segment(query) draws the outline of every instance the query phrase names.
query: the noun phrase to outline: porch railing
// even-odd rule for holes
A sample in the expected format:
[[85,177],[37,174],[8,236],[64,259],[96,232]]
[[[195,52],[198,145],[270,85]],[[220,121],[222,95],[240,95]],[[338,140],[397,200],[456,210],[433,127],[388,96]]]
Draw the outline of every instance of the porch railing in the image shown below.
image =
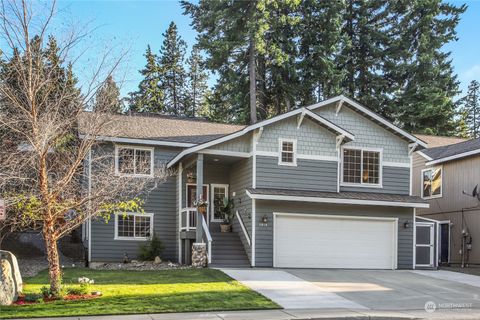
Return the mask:
[[250,236],[246,228],[243,220],[241,216],[238,211],[236,211],[236,215],[240,225],[245,237],[248,244],[249,245],[251,245],[251,241]]
[[196,220],[196,208],[194,207],[185,207],[187,208],[183,208],[181,212],[180,219],[181,230],[189,231],[191,230],[195,230],[197,225]]
[[212,258],[211,260],[212,254],[212,245],[211,247],[212,242],[212,238],[207,224],[204,216],[202,214],[202,223],[204,235],[206,239],[207,243],[207,254],[208,262],[210,265]]

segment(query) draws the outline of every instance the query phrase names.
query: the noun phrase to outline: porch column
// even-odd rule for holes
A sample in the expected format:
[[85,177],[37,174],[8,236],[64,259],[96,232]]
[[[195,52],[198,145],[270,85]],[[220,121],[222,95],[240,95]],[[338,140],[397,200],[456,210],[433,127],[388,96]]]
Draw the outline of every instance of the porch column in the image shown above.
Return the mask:
[[[202,199],[199,197],[203,196],[203,154],[198,154],[197,156],[196,171],[196,196],[197,200]],[[202,215],[197,208],[196,217],[197,224],[196,227],[196,240],[197,244],[202,242],[203,234]]]

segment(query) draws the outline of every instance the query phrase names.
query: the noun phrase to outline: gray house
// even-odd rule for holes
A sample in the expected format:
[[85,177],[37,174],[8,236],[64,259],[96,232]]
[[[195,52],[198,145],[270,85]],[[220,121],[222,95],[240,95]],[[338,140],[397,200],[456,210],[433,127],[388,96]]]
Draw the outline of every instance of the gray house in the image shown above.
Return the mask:
[[[176,171],[176,175],[148,195],[145,200],[145,215],[132,213],[127,220],[114,216],[109,223],[93,220],[84,227],[86,233],[85,242],[90,263],[121,261],[125,252],[135,258],[139,245],[155,233],[165,245],[164,259],[189,264],[193,242],[205,242],[208,246],[208,258],[211,265],[261,267],[394,269],[415,267],[415,209],[428,207],[426,201],[412,194],[411,160],[413,151],[425,148],[426,144],[358,103],[344,96],[338,96],[310,106],[301,108],[246,127],[210,123],[203,121],[163,117],[133,116],[113,116],[121,128],[114,131],[106,127],[100,138],[116,155],[117,174],[149,175],[154,165],[162,161]],[[233,233],[220,233],[218,228],[222,218],[215,202],[225,197],[234,199],[234,216]],[[150,159],[151,167],[142,166],[123,173],[122,164],[124,153]],[[197,214],[194,204],[198,194],[210,203],[205,215]]]
[[432,147],[419,151],[414,153],[413,162],[413,193],[429,202],[430,208],[417,209],[417,218],[422,227],[418,231],[425,234],[421,241],[417,239],[417,251],[423,251],[422,261],[416,261],[419,265],[435,267],[439,264],[480,265],[480,246],[476,241],[480,236],[480,197],[472,197],[473,190],[480,182],[480,138],[466,141]]

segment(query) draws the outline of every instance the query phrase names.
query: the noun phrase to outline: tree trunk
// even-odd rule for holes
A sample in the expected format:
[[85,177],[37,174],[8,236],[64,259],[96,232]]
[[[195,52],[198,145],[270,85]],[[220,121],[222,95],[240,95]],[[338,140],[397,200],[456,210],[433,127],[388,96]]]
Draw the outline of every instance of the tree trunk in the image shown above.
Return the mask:
[[57,245],[57,239],[49,232],[44,231],[45,243],[46,248],[49,267],[49,271],[50,287],[51,292],[54,297],[58,297],[60,295],[62,278],[61,280],[61,273],[59,257]]
[[249,60],[249,81],[250,103],[250,124],[253,124],[257,122],[256,94],[256,56],[255,41],[253,35],[250,36]]

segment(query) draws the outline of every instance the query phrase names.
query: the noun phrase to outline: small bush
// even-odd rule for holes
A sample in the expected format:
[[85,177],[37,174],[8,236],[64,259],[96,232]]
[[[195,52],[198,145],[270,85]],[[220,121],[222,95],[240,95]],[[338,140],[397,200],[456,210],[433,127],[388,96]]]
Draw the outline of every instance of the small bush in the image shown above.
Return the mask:
[[26,294],[23,300],[26,302],[34,302],[39,303],[39,302],[44,300],[42,300],[42,296],[41,294],[29,293],[30,294]]
[[139,250],[139,254],[138,256],[140,260],[146,261],[150,261],[154,260],[156,256],[161,256],[164,247],[161,241],[154,235],[150,240],[143,245],[140,246]]
[[68,295],[84,295],[89,294],[89,288],[84,286],[74,286],[76,287],[71,286],[73,287],[68,287],[66,290]]

